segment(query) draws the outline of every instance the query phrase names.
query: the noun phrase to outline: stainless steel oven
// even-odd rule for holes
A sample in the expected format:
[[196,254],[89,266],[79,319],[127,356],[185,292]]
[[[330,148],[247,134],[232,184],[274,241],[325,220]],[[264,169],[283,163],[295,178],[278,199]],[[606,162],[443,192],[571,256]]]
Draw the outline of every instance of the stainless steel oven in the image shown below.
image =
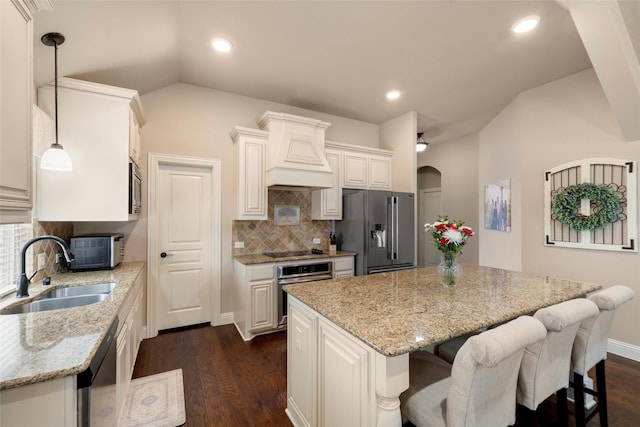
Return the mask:
[[328,280],[333,278],[333,261],[321,261],[316,260],[301,262],[276,264],[276,276],[278,288],[278,327],[285,327],[287,324],[287,293],[282,289],[284,285],[323,280]]

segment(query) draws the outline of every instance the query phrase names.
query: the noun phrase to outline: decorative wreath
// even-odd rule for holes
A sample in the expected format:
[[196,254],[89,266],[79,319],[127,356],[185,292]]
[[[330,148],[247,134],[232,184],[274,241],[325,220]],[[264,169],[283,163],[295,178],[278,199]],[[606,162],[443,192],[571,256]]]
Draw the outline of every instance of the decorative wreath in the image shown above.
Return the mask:
[[[594,230],[603,227],[605,224],[613,222],[617,219],[621,207],[620,200],[616,192],[606,186],[589,183],[583,183],[568,187],[563,191],[555,195],[553,199],[553,213],[556,219],[576,230]],[[582,199],[589,199],[593,208],[591,216],[579,213],[580,205]]]

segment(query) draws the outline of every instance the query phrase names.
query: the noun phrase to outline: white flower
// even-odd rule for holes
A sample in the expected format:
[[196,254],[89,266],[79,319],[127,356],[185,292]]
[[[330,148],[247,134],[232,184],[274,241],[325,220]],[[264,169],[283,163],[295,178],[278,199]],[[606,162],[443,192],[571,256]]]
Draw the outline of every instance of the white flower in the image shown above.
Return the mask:
[[446,238],[448,241],[457,245],[464,242],[464,237],[462,233],[460,231],[452,229],[450,229],[445,231],[442,235],[442,237]]

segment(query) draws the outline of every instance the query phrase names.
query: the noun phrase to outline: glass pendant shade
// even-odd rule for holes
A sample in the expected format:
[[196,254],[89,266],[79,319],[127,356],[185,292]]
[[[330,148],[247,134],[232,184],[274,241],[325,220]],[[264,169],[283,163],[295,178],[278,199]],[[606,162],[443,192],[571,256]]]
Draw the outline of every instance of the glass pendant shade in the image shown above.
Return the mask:
[[52,144],[42,156],[40,163],[40,168],[43,169],[55,171],[72,171],[72,162],[70,157],[66,151],[64,151],[62,145],[58,144]]
[[428,144],[424,138],[422,132],[418,133],[417,134],[416,151],[419,153],[424,151],[428,148]]
[[72,162],[68,153],[64,151],[63,146],[58,143],[58,77],[57,54],[58,46],[65,42],[65,37],[59,33],[47,33],[40,38],[43,44],[54,47],[54,71],[55,75],[54,84],[55,91],[54,98],[55,102],[54,106],[55,112],[55,141],[43,155],[40,161],[40,168],[55,171],[63,171],[67,172],[72,170]]

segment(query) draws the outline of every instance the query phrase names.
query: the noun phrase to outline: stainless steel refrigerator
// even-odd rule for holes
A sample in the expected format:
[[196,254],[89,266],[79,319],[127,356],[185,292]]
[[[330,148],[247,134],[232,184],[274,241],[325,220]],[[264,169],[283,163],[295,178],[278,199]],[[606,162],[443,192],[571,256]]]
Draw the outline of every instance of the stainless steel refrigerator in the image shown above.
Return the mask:
[[355,275],[362,275],[415,267],[414,256],[415,239],[414,208],[414,194],[374,190],[361,190],[343,189],[343,220],[335,222],[335,229],[340,250],[356,252],[355,263]]

